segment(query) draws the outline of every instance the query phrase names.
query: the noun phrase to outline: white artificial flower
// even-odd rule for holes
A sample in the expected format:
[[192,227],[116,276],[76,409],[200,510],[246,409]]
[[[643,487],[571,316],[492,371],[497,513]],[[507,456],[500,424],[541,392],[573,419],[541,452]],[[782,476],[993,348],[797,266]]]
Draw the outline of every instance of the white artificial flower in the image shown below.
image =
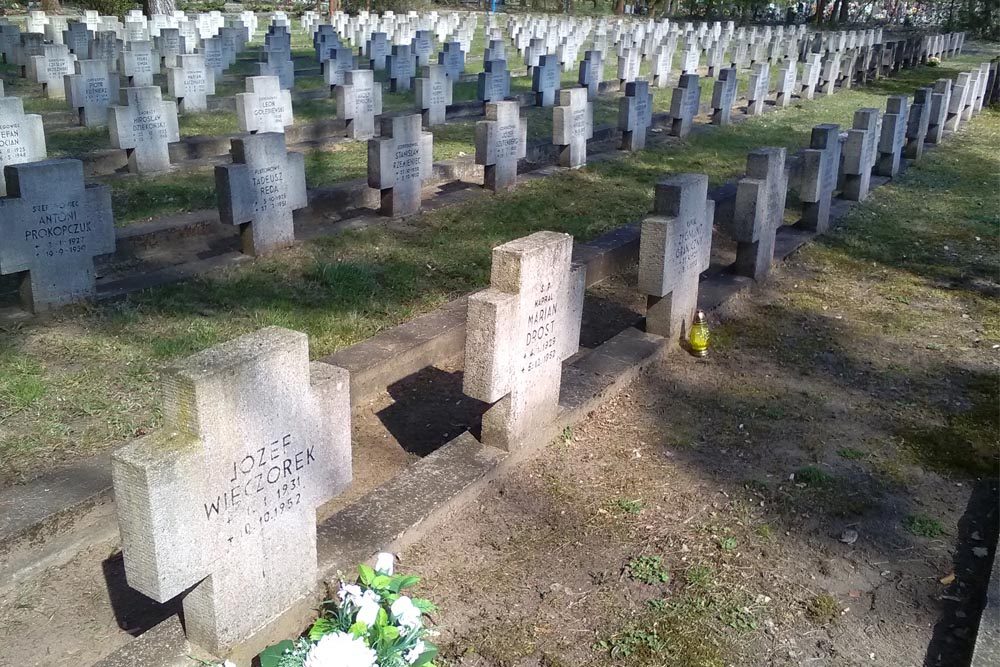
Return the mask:
[[394,558],[393,554],[386,552],[382,552],[377,555],[375,567],[374,568],[376,572],[389,576],[392,576],[394,572]]
[[226,660],[222,665],[222,667],[236,667],[235,663],[231,662],[233,661]]
[[356,638],[350,634],[342,632],[326,634],[311,648],[304,661],[303,667],[377,667],[376,662],[377,655],[375,651],[367,646],[362,638]]
[[400,625],[408,629],[415,629],[421,627],[421,611],[415,606],[410,598],[406,596],[401,596],[392,604],[391,609],[392,614],[398,619]]
[[366,590],[362,596],[353,603],[358,607],[356,621],[364,623],[367,627],[375,623],[380,607],[380,597],[371,590]]
[[338,592],[338,596],[341,602],[349,602],[354,603],[354,600],[359,600],[363,593],[358,585],[342,583]]
[[426,651],[426,647],[423,641],[418,641],[416,645],[409,651],[405,654],[404,658],[408,664],[412,664],[416,662],[419,657]]

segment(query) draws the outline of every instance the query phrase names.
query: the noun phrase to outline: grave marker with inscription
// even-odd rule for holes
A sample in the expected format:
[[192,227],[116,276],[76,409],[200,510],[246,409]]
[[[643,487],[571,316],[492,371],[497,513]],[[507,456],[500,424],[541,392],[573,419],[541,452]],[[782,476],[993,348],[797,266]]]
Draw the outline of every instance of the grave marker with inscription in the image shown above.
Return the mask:
[[203,111],[207,111],[207,95],[215,95],[215,82],[214,73],[206,65],[204,55],[200,54],[182,54],[177,56],[177,67],[171,67],[167,69],[168,93],[177,100],[178,108],[181,113],[187,113]]
[[769,65],[765,62],[760,62],[753,65],[751,74],[749,80],[747,96],[748,98],[747,115],[758,115],[764,112],[765,101],[768,94],[770,75]]
[[74,64],[76,60],[76,56],[70,53],[67,46],[59,44],[45,44],[42,49],[42,54],[30,56],[28,68],[28,78],[42,85],[46,97],[53,99],[66,99],[66,92],[64,81],[65,76],[74,73]]
[[382,114],[382,88],[381,83],[374,82],[374,70],[353,70],[345,73],[344,84],[335,89],[337,117],[346,122],[347,136],[356,140],[370,139],[375,133],[375,119]]
[[601,82],[603,78],[603,54],[599,51],[590,50],[585,52],[584,58],[580,63],[579,68],[578,83],[588,89],[588,100],[592,101],[597,99]]
[[553,143],[560,148],[559,164],[563,167],[576,168],[586,165],[587,149],[587,140],[593,137],[593,105],[587,100],[587,90],[583,88],[572,88],[559,91],[559,104],[553,109]]
[[426,66],[426,76],[416,79],[416,99],[422,114],[424,127],[429,127],[444,123],[446,119],[446,110],[448,105],[452,104],[452,80],[448,75],[446,67],[440,64]]
[[382,119],[381,137],[368,141],[368,180],[369,186],[380,190],[380,211],[383,215],[396,216],[410,215],[420,210],[422,181],[431,176],[433,167],[433,134],[421,130],[422,118],[419,114]]
[[538,65],[532,69],[532,89],[536,94],[536,106],[546,107],[554,105],[561,86],[560,64],[556,55],[546,54],[539,57]]
[[486,104],[485,120],[477,122],[475,132],[476,164],[484,165],[484,187],[495,192],[510,188],[516,184],[518,160],[526,156],[527,132],[527,120],[519,116],[519,103],[513,99]]
[[410,90],[417,71],[417,57],[412,53],[410,45],[392,45],[392,54],[387,57],[387,67],[389,71],[390,92],[404,92]]
[[731,224],[726,225],[730,235],[737,243],[737,252],[734,273],[759,281],[766,277],[773,262],[775,235],[778,228],[783,224],[787,187],[787,178],[784,167],[785,159],[785,148],[763,148],[752,151],[747,157],[747,175],[739,180]]
[[622,132],[622,140],[621,149],[630,151],[641,150],[645,147],[648,129],[652,123],[653,96],[649,91],[649,82],[644,80],[638,80],[627,83],[625,91],[625,96],[619,99],[619,111],[618,122],[619,128]]
[[105,60],[78,60],[75,64],[76,73],[65,77],[65,84],[69,106],[78,112],[81,126],[96,127],[108,125],[108,108],[119,99],[119,74],[109,72]]
[[654,51],[652,66],[651,66],[654,86],[658,88],[668,88],[670,83],[670,78],[673,62],[674,50],[662,45]]
[[113,453],[112,474],[128,585],[162,603],[188,590],[183,600],[185,631],[190,641],[222,657],[304,600],[311,604],[317,586],[316,509],[348,487],[352,478],[351,461],[349,381],[347,371],[328,364],[309,362],[307,335],[273,326],[200,352],[164,370],[164,426]]
[[153,54],[151,42],[130,42],[119,55],[119,71],[125,77],[129,87],[153,86],[154,75],[160,73],[160,67],[159,58]]
[[843,198],[852,201],[863,201],[867,196],[870,186],[871,172],[875,162],[879,137],[879,111],[873,108],[866,108],[855,111],[853,126],[847,133],[847,138],[843,145],[843,157],[841,167],[843,182],[841,189]]
[[799,199],[802,203],[802,223],[805,228],[820,234],[825,233],[829,227],[830,211],[833,195],[837,187],[838,175],[841,158],[841,144],[839,134],[839,126],[834,124],[821,124],[812,129],[809,148],[803,151],[799,168],[798,185]]
[[262,132],[275,132],[284,133],[286,126],[291,126],[294,122],[290,90],[283,90],[277,77],[269,76],[259,76],[245,78],[247,92],[235,95],[237,117],[241,131],[253,133]]
[[39,114],[24,114],[23,101],[17,97],[4,97],[0,94],[0,196],[6,195],[6,181],[2,177],[4,166],[45,160],[47,150],[42,118]]
[[701,91],[698,74],[682,74],[677,87],[673,89],[672,93],[670,113],[671,117],[671,135],[683,138],[687,136],[690,132],[694,117],[697,115],[700,105],[700,95]]
[[443,43],[443,49],[439,54],[438,63],[444,66],[448,76],[453,81],[457,81],[465,70],[465,55],[460,43],[456,41]]
[[927,142],[933,144],[939,143],[943,137],[947,116],[952,86],[952,79],[938,79],[934,85],[931,100],[931,109],[928,123]]
[[904,146],[906,139],[906,128],[908,119],[907,98],[902,95],[892,95],[887,98],[887,107],[886,112],[882,117],[880,136],[877,147],[877,155],[874,170],[875,175],[889,177],[895,177],[899,170]]
[[779,70],[778,87],[775,102],[777,107],[782,108],[786,107],[791,103],[797,81],[797,62],[789,58],[785,58]]
[[718,73],[718,77],[714,84],[712,99],[713,112],[711,121],[713,125],[725,126],[730,124],[732,107],[737,96],[737,70],[733,68],[723,68]]
[[150,173],[170,170],[169,143],[180,141],[176,101],[163,101],[160,86],[126,88],[122,95],[125,105],[113,105],[108,109],[111,144],[127,151],[129,171],[133,173]]
[[918,159],[922,156],[930,119],[933,90],[929,86],[915,89],[914,100],[909,109],[906,132],[906,143],[904,147],[904,157],[913,160]]
[[344,85],[346,73],[355,69],[353,50],[348,47],[334,47],[327,50],[328,58],[322,62],[322,68],[326,84],[330,86],[332,94],[334,87]]
[[489,60],[484,63],[484,71],[478,74],[477,99],[488,103],[501,101],[510,95],[510,73],[506,67],[506,60]]

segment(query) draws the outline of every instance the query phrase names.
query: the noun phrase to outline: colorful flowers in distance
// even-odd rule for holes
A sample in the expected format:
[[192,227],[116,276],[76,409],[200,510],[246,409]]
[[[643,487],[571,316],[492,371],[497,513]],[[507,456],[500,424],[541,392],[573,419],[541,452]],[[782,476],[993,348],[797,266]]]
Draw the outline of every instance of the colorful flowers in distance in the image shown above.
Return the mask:
[[435,610],[435,606],[427,600],[409,597],[402,592],[419,582],[419,577],[394,574],[393,555],[384,553],[378,556],[375,568],[360,564],[357,583],[342,582],[334,600],[330,601],[322,617],[315,622],[306,636],[295,641],[285,641],[268,648],[260,656],[262,667],[435,667],[433,661],[439,651],[427,638],[432,632],[424,626],[424,614]]

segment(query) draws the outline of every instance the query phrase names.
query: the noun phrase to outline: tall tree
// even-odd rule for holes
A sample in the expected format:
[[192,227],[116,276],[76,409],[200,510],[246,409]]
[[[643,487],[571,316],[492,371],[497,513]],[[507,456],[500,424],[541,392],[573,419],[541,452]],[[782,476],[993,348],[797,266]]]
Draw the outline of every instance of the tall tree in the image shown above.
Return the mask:
[[147,16],[151,16],[155,14],[172,14],[176,9],[176,4],[175,0],[142,0],[143,8],[144,11]]
[[48,14],[57,14],[62,12],[61,4],[59,0],[41,0],[41,9]]

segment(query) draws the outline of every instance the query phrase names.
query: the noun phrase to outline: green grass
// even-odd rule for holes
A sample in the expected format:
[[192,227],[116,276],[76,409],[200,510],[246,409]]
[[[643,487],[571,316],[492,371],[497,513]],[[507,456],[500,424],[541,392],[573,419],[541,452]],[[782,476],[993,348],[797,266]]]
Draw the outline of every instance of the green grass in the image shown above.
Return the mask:
[[649,585],[657,585],[669,582],[670,578],[669,571],[664,565],[662,557],[646,555],[632,559],[628,565],[628,570],[629,576],[634,580]]
[[807,601],[805,610],[806,616],[809,620],[818,625],[824,626],[832,623],[840,616],[841,610],[840,606],[834,597],[826,593],[822,593],[813,597]]
[[916,536],[931,539],[939,537],[944,534],[944,529],[938,520],[923,514],[916,514],[905,518],[902,525],[906,531]]

